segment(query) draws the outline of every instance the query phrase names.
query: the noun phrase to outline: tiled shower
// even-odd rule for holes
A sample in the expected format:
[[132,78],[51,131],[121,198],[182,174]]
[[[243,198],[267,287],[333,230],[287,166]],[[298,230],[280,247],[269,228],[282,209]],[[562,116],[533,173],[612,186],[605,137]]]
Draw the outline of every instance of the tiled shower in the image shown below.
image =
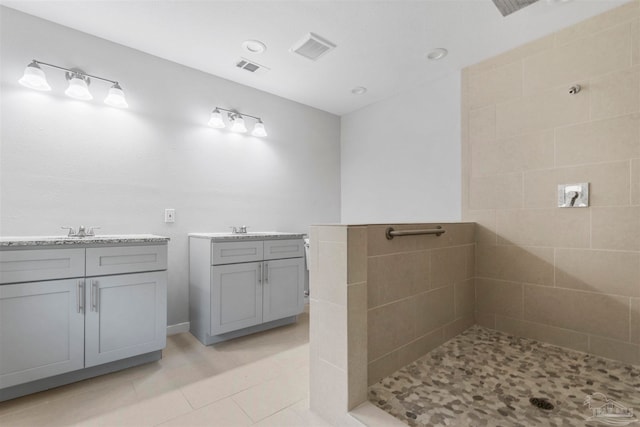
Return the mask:
[[[636,0],[616,9],[462,70],[462,223],[440,224],[448,231],[442,236],[409,236],[386,241],[384,228],[424,228],[438,223],[312,227],[311,299],[311,408],[337,423],[344,421],[344,414],[370,398],[367,387],[425,355],[433,355],[474,331],[500,331],[490,338],[533,353],[557,350],[577,370],[571,376],[565,372],[553,373],[573,380],[579,392],[563,398],[577,400],[601,383],[603,389],[615,389],[615,383],[584,378],[597,368],[635,388],[640,362],[640,1]],[[583,208],[557,208],[557,185],[589,182],[590,206]],[[581,85],[580,93],[568,93],[573,85]]]

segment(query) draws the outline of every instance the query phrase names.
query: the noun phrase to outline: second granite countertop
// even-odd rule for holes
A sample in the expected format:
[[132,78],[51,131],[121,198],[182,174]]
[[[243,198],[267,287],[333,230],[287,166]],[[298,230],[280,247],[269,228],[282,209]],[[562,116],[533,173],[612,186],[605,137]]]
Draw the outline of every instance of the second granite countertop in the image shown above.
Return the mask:
[[189,237],[210,239],[214,241],[226,241],[249,240],[260,240],[293,239],[301,239],[305,237],[305,233],[277,232],[264,232],[232,233],[189,233]]

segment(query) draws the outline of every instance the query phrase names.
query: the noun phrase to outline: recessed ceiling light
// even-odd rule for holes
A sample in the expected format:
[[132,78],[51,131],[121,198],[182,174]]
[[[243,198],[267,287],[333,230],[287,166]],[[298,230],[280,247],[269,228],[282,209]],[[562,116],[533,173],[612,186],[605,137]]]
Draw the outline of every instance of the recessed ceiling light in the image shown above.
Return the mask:
[[355,95],[362,95],[366,93],[368,88],[360,86],[358,87],[356,87],[351,90],[351,93]]
[[448,52],[448,50],[444,48],[435,48],[428,52],[426,56],[428,60],[438,60],[442,59],[447,56]]
[[256,40],[247,40],[242,43],[242,47],[248,52],[258,54],[264,52],[266,49],[266,45],[260,41]]

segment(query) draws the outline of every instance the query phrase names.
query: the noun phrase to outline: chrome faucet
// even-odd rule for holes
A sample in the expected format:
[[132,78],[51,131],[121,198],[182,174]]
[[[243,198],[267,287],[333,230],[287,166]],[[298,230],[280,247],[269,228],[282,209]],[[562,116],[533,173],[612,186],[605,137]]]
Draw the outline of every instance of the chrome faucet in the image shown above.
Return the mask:
[[73,227],[63,226],[62,229],[67,229],[69,230],[68,235],[68,237],[91,237],[95,236],[95,231],[96,229],[100,229],[100,227],[94,227],[96,226],[89,227],[89,228],[88,232],[83,225],[80,225],[77,232],[75,231]]
[[236,227],[232,227],[232,234],[246,234],[247,232],[247,226],[243,225],[244,226]]

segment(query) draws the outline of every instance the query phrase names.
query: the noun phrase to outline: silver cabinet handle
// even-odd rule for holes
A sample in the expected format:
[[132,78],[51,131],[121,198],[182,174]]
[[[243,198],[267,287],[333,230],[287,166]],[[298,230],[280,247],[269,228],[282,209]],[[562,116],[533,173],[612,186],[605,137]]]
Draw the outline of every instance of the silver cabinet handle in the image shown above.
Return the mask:
[[77,313],[82,313],[84,310],[84,281],[82,280],[78,280],[77,285]]
[[91,297],[91,310],[97,312],[98,312],[98,281],[96,280],[92,280]]
[[268,283],[269,281],[269,276],[268,263],[266,263],[264,264],[265,274],[265,283]]
[[258,267],[258,282],[259,284],[262,283],[262,264],[259,264]]

